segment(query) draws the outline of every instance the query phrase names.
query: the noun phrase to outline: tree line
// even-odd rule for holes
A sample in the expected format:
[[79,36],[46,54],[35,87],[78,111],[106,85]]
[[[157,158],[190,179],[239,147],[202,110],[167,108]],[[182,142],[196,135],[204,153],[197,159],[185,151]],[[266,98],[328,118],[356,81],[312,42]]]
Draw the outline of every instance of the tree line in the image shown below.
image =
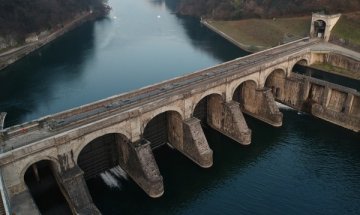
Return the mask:
[[103,0],[0,0],[0,36],[6,36],[10,35],[19,36],[23,36],[29,33],[42,31],[51,29],[73,19],[79,13],[93,10],[95,13],[100,14],[106,13],[108,8]]

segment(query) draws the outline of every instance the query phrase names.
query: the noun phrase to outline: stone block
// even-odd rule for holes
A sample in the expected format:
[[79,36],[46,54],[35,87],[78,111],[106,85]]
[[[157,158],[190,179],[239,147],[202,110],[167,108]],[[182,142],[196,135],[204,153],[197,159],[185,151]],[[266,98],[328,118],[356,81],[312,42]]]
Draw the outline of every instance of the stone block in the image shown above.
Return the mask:
[[121,159],[119,160],[119,164],[121,167],[150,197],[155,198],[162,196],[164,192],[163,179],[161,175],[151,149],[150,142],[144,139],[129,145],[127,160]]
[[248,127],[244,117],[240,109],[240,104],[234,101],[232,101],[227,103],[223,103],[222,114],[222,118],[219,125],[211,123],[211,121],[208,121],[209,126],[223,134],[228,137],[243,145],[249,145],[251,142],[251,131]]
[[213,152],[210,148],[207,141],[200,123],[200,120],[196,118],[191,118],[184,121],[183,125],[184,137],[184,144],[183,149],[181,152],[200,166],[204,168],[210,168],[213,164]]
[[81,214],[96,215],[101,214],[99,210],[96,207],[93,202],[90,194],[87,187],[86,182],[83,176],[83,171],[77,166],[73,167],[73,168],[61,173],[60,177],[60,186],[68,202],[70,207],[74,214]]

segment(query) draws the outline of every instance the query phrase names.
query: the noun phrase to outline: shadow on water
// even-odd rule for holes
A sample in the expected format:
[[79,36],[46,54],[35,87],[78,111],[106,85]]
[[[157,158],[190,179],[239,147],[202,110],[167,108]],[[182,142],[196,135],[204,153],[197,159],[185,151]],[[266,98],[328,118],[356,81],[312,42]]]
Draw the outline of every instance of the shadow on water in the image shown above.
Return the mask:
[[225,39],[207,28],[201,24],[199,19],[196,18],[177,15],[179,19],[180,24],[184,27],[186,34],[189,38],[189,42],[196,48],[206,52],[210,54],[215,58],[220,60],[224,62],[227,61],[232,60],[236,58],[244,56],[250,54],[243,50],[242,50]]
[[[242,146],[232,140],[209,128],[205,128],[205,132],[210,145],[214,152],[214,164],[211,168],[207,169],[200,168],[190,160],[177,151],[165,146],[159,148],[154,151],[154,155],[164,180],[165,193],[161,198],[153,199],[149,197],[132,181],[122,181],[122,189],[112,189],[108,187],[98,178],[88,182],[88,185],[94,201],[103,214],[120,214],[131,211],[131,214],[170,214],[179,214],[184,207],[199,199],[208,192],[216,189],[225,182],[241,172],[268,152],[274,147],[282,135],[282,131],[271,127],[265,124],[252,119],[248,119],[250,124],[263,131],[264,135],[259,135],[255,137],[254,144],[249,146]],[[205,209],[211,205],[202,205]],[[272,134],[267,137],[267,133]],[[106,199],[102,198],[106,195]]]
[[[339,175],[332,172],[337,169],[340,174],[345,169],[355,174],[360,174],[355,165],[348,165],[348,163],[360,164],[360,145],[351,144],[359,141],[359,135],[342,129],[331,124],[315,119],[311,116],[299,114],[294,111],[282,111],[284,115],[284,125],[280,128],[275,128],[250,117],[245,118],[252,131],[252,144],[248,146],[243,146],[210,129],[205,129],[205,134],[214,153],[214,165],[208,169],[202,169],[177,151],[165,146],[155,150],[154,155],[164,180],[165,194],[159,199],[150,199],[133,181],[122,181],[122,189],[112,189],[108,187],[99,179],[88,182],[94,201],[103,214],[122,214],[131,211],[131,214],[170,214],[197,214],[201,212],[207,214],[217,214],[216,210],[221,210],[223,214],[237,214],[241,208],[246,212],[265,212],[269,206],[274,213],[291,214],[299,206],[297,202],[304,202],[311,190],[321,189],[322,184],[326,183],[326,186],[333,186]],[[326,206],[332,198],[323,198],[323,191],[318,195],[312,194],[311,201],[317,198],[326,199],[322,201],[318,200],[318,204],[302,206],[305,212],[315,211]],[[351,180],[340,186],[346,190],[352,188],[357,192],[360,188],[356,181]],[[238,195],[236,190],[243,190],[245,199],[251,197],[239,205],[235,202]],[[299,187],[298,183],[303,183],[303,180],[309,180],[308,185]],[[353,206],[355,205],[345,199],[341,204]],[[263,197],[268,195],[276,195],[272,200]],[[272,191],[275,187],[280,186],[280,190]],[[291,204],[287,202],[289,198],[293,200]],[[342,212],[341,207],[335,209]],[[339,142],[336,137],[344,140]],[[220,196],[225,196],[223,201]],[[228,203],[230,208],[225,208]],[[328,206],[327,211],[332,210]]]
[[[189,42],[196,48],[202,51],[205,51],[215,58],[223,62],[227,61],[232,60],[239,57],[250,54],[250,53],[240,49],[222,37],[210,30],[205,26],[201,24],[199,19],[197,18],[176,14],[179,23],[184,29],[186,34],[189,38]],[[180,0],[150,0],[151,3],[157,6],[164,4],[168,9],[174,13],[176,13],[177,7]]]
[[38,208],[43,215],[52,215],[71,214],[71,211],[64,196],[63,195],[54,176],[53,170],[51,170],[50,166],[48,161],[41,161],[36,164],[38,172],[38,181],[32,168],[30,167],[26,172],[24,179],[29,190]]
[[323,80],[340,85],[354,89],[355,89],[360,92],[360,85],[358,80],[356,80],[342,76],[323,71],[305,66],[299,65],[295,65],[293,70],[298,73]]
[[[15,64],[12,65],[0,72],[0,111],[9,112],[4,126],[10,126],[23,121],[22,118],[33,110],[37,110],[37,105],[42,101],[48,101],[52,100],[52,91],[55,85],[60,85],[64,82],[73,82],[77,80],[83,75],[84,69],[82,69],[84,59],[92,56],[94,51],[94,22],[89,22],[66,34],[53,42],[25,57]],[[25,92],[23,89],[27,89]]]

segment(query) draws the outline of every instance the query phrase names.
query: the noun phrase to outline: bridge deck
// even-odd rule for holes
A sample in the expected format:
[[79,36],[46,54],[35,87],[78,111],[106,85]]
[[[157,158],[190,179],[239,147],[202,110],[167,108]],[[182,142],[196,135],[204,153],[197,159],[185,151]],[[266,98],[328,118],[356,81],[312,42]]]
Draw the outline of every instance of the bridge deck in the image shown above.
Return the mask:
[[102,100],[39,119],[34,121],[4,129],[3,133],[5,137],[5,141],[1,147],[1,151],[5,152],[30,144],[34,142],[54,136],[70,130],[96,121],[105,120],[116,115],[133,109],[147,103],[164,99],[174,95],[182,95],[200,85],[212,82],[215,80],[225,79],[234,74],[238,74],[245,76],[258,71],[264,63],[273,62],[277,59],[284,57],[290,57],[300,52],[309,51],[311,47],[319,46],[319,40],[311,40],[305,38],[300,40],[270,49],[243,57],[206,69],[169,80],[137,90],[131,92],[118,95]]

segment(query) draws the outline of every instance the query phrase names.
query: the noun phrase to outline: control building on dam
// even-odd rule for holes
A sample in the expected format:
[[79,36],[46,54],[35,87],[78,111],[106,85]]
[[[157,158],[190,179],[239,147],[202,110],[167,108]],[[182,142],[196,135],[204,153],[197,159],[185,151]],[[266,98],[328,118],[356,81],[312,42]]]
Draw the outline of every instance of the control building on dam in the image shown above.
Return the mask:
[[[243,113],[276,127],[282,126],[283,116],[275,102],[278,102],[355,132],[360,131],[360,93],[355,90],[292,72],[295,64],[310,65],[317,62],[327,62],[332,58],[332,63],[352,71],[360,72],[360,58],[358,53],[315,39],[304,38],[300,40],[250,55],[203,70],[134,91],[109,98],[23,124],[1,129],[0,179],[2,208],[15,214],[21,214],[25,211],[30,214],[40,214],[31,192],[31,186],[26,177],[40,178],[42,169],[49,169],[66,201],[74,214],[100,214],[93,202],[87,187],[86,180],[118,165],[151,197],[159,197],[164,193],[163,179],[151,150],[164,144],[168,144],[198,165],[204,168],[212,167],[213,161],[213,153],[203,132],[202,125],[205,124],[242,145],[251,144],[252,133],[247,125]],[[0,120],[3,124],[5,113]]]

